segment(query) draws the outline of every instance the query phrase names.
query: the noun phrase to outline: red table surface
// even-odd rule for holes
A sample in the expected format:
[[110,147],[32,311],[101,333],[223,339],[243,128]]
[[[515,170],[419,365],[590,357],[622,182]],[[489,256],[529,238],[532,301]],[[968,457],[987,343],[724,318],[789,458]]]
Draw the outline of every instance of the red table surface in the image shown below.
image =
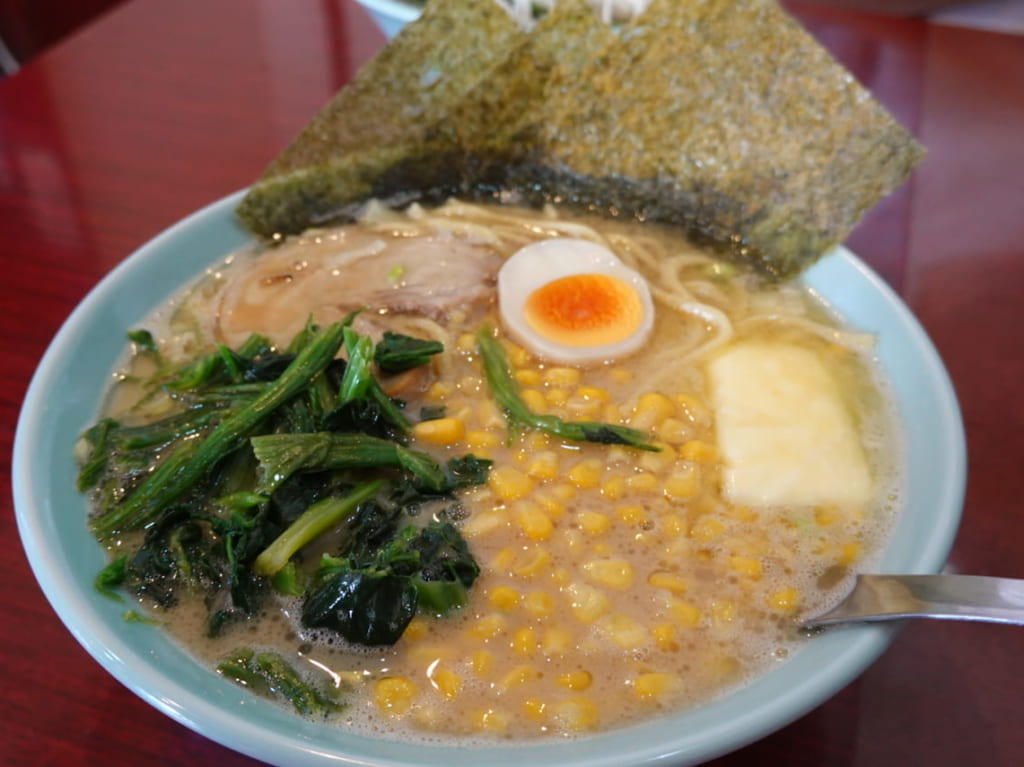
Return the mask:
[[[345,0],[282,2],[271,0],[132,0],[33,61],[0,85],[0,459],[0,759],[4,765],[239,765],[256,763],[195,734],[130,694],[83,651],[52,612],[32,576],[17,537],[8,470],[17,415],[31,374],[44,349],[72,308],[106,272],[155,234],[195,209],[248,184],[324,101],[384,42],[361,9]],[[1024,577],[1024,506],[1021,481],[1024,440],[1024,37],[953,28],[937,24],[793,4],[795,14],[929,148],[928,158],[907,185],[872,211],[846,243],[898,290],[922,322],[947,365],[961,401],[968,442],[969,474],[963,523],[948,565],[952,572]],[[1024,764],[1024,631],[993,625],[921,622],[908,626],[876,664],[825,704],[770,737],[715,761],[715,765],[959,766]]]

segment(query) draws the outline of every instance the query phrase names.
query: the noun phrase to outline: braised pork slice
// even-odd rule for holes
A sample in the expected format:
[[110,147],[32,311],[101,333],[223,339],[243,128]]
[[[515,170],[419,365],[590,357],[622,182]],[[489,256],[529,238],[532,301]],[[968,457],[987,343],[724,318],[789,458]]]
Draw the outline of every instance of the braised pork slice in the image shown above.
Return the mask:
[[451,310],[493,300],[495,278],[502,259],[492,247],[455,233],[444,232],[410,238],[397,233],[362,230],[354,226],[307,234],[259,256],[229,273],[218,312],[217,334],[222,342],[234,348],[252,333],[261,333],[279,345],[287,344],[311,316],[318,324],[329,324],[364,306],[369,309],[360,324],[383,325],[380,320],[390,314],[412,314],[442,320]]

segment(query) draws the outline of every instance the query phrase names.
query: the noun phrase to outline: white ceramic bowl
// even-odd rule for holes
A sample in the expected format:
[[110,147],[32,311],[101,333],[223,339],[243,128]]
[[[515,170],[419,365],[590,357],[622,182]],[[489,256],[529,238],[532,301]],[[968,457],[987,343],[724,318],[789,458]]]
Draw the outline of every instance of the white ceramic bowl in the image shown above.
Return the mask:
[[[13,484],[18,527],[30,564],[50,603],[73,635],[105,669],[146,701],[189,728],[238,751],[278,765],[446,765],[596,767],[651,764],[692,764],[731,751],[791,722],[841,689],[881,653],[893,636],[892,629],[867,626],[832,632],[809,640],[793,657],[742,689],[695,710],[589,738],[502,747],[428,747],[379,740],[304,721],[252,695],[200,665],[153,626],[123,622],[123,606],[99,595],[91,585],[105,554],[86,529],[86,501],[75,491],[72,449],[79,432],[93,422],[113,367],[125,347],[125,332],[210,265],[249,241],[232,216],[241,192],[205,208],[148,243],[109,274],[69,317],[45,354],[29,388],[17,428],[13,460]],[[880,563],[883,572],[933,573],[943,566],[959,522],[965,471],[963,431],[953,390],[935,350],[912,315],[881,280],[849,252],[839,248],[806,273],[804,280],[858,328],[878,334],[878,353],[893,389],[905,433],[907,452],[905,506]]]

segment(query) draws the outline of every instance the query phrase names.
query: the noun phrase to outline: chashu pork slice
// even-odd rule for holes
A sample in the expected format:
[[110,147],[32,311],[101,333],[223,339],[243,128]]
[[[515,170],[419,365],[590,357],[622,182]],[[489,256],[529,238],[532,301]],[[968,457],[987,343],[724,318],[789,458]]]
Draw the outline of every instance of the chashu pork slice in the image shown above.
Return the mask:
[[229,274],[221,294],[216,331],[220,341],[235,348],[252,333],[261,333],[279,346],[286,346],[311,318],[321,325],[342,319],[351,312],[368,307],[366,321],[382,314],[411,314],[440,320],[453,310],[493,299],[496,275],[503,259],[491,245],[452,232],[440,231],[413,239],[394,233],[350,228],[316,231],[263,253]]

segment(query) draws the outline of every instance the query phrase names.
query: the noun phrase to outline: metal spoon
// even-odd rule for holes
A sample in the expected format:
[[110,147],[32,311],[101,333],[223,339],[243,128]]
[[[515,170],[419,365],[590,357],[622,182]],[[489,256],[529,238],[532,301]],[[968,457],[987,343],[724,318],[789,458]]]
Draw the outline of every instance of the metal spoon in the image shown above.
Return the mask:
[[921,618],[990,622],[1024,626],[1024,580],[968,575],[858,575],[852,592],[840,603],[829,611],[804,620],[801,626],[805,629],[814,629],[844,623],[874,622]]

